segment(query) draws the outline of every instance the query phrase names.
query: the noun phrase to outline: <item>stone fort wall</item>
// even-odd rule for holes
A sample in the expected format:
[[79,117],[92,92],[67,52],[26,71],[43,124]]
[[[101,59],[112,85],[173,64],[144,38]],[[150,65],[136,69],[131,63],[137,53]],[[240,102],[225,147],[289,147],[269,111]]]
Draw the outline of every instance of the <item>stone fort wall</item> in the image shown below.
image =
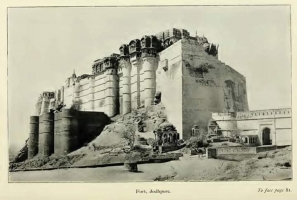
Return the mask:
[[182,90],[183,126],[183,133],[191,134],[190,133],[194,123],[195,124],[202,128],[207,129],[206,125],[211,117],[211,112],[229,112],[248,111],[247,95],[246,90],[246,82],[245,77],[240,74],[224,63],[218,60],[217,57],[207,54],[202,47],[197,44],[197,41],[191,40],[182,40],[182,58],[183,62],[182,81]]
[[67,109],[63,109],[62,112],[56,113],[46,113],[39,116],[30,116],[30,133],[28,149],[28,159],[32,158],[37,155],[42,156],[49,156],[53,154],[58,155],[65,155],[81,147],[86,143],[88,143],[97,137],[101,132],[105,126],[111,122],[108,116],[102,112],[85,112]]
[[186,30],[172,29],[160,33],[154,36],[145,36],[140,39],[131,40],[128,44],[121,45],[119,49],[120,54],[114,54],[94,61],[92,68],[92,74],[85,74],[77,77],[74,72],[71,77],[67,78],[65,83],[60,90],[56,91],[52,97],[39,100],[36,106],[36,115],[42,114],[41,110],[50,110],[61,101],[68,109],[74,105],[81,111],[91,111],[104,112],[110,117],[120,114],[126,114],[142,106],[146,107],[154,104],[154,99],[156,91],[161,92],[161,100],[166,108],[168,120],[175,125],[182,138],[187,140],[190,136],[191,130],[194,124],[198,125],[206,130],[212,112],[221,112],[248,111],[245,77],[240,74],[230,67],[218,60],[218,47],[210,42],[204,37],[196,36],[192,38]]

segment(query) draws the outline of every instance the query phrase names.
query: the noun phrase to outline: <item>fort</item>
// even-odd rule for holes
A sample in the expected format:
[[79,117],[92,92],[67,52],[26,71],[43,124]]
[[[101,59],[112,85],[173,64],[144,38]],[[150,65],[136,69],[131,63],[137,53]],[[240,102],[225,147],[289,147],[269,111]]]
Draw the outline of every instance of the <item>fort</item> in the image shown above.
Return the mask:
[[[265,122],[269,124],[270,130],[274,135],[273,144],[282,143],[286,144],[290,142],[289,134],[291,113],[290,109],[276,111],[272,110],[262,111],[249,111],[246,83],[245,77],[229,66],[219,60],[219,46],[209,42],[206,37],[191,36],[186,29],[172,29],[129,41],[125,44],[119,46],[119,52],[96,60],[90,68],[91,73],[78,76],[73,72],[57,91],[44,91],[40,96],[36,104],[36,115],[31,117],[31,124],[28,155],[30,159],[37,154],[42,154],[48,156],[53,153],[60,155],[64,155],[74,150],[78,147],[77,143],[89,142],[91,137],[85,135],[98,135],[103,126],[109,123],[109,118],[119,115],[125,115],[136,109],[143,108],[162,102],[166,109],[167,120],[174,125],[182,140],[188,140],[191,136],[191,131],[194,125],[205,131],[220,129],[226,137],[232,132],[242,130],[244,134],[251,134],[258,135],[258,131],[266,127]],[[253,125],[255,120],[258,124],[257,128]],[[58,108],[62,111],[53,113]],[[285,135],[285,139],[280,139]]]

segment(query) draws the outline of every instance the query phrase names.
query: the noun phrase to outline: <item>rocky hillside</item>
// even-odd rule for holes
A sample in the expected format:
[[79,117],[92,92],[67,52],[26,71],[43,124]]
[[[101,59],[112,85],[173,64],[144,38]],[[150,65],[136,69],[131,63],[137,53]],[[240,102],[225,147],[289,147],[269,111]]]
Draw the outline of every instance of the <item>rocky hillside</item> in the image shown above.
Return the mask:
[[124,115],[119,115],[113,118],[113,123],[106,126],[99,136],[89,143],[87,147],[84,147],[76,151],[71,153],[71,155],[75,155],[83,153],[87,153],[89,151],[94,151],[106,148],[114,147],[122,147],[128,145],[128,142],[126,133],[131,129],[135,129],[135,137],[142,137],[147,139],[155,137],[153,131],[161,124],[166,121],[166,114],[165,107],[161,104],[153,105],[146,108],[142,108],[135,110],[128,114]]
[[[129,150],[131,141],[131,134],[134,134],[133,139],[137,140],[137,138],[154,139],[154,135],[153,131],[161,124],[166,121],[166,113],[165,108],[160,102],[160,104],[134,110],[130,113],[125,115],[119,115],[113,118],[111,124],[107,125],[97,138],[85,146],[71,153],[66,156],[60,157],[53,155],[47,158],[37,156],[33,159],[18,163],[11,163],[10,170],[34,168],[53,168],[77,166],[88,166],[106,164],[114,164],[123,162],[125,153]],[[148,154],[151,152],[152,148],[149,146],[140,146],[140,149]]]

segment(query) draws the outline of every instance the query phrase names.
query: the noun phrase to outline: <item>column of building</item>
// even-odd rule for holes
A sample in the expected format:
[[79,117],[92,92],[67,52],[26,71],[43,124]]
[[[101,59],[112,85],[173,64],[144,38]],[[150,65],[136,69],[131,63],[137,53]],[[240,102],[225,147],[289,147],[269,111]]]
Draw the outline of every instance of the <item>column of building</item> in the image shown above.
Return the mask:
[[64,86],[61,86],[61,95],[60,100],[61,98],[60,102],[64,104]]
[[121,91],[122,97],[122,102],[120,106],[122,107],[121,110],[123,115],[131,112],[131,66],[129,52],[129,47],[126,45],[122,45],[120,48],[120,58],[119,67],[121,67],[122,71],[122,83],[121,81],[122,87]]
[[75,108],[75,109],[80,110],[80,83],[76,81],[73,83],[75,84],[73,90],[74,88],[73,99],[73,104]]
[[117,69],[117,73],[119,82],[119,89],[118,93],[119,97],[119,114],[122,115],[123,113],[123,71],[122,71],[123,69],[121,60],[119,60],[119,64]]
[[134,40],[132,40],[129,44],[129,48],[131,67],[131,105],[132,109],[137,109],[140,105],[140,75],[141,61],[141,51],[140,40],[136,39]]
[[118,114],[118,86],[117,67],[117,63],[116,58],[112,57],[107,57],[109,58],[105,58],[104,62],[105,70],[105,113],[110,117],[112,117]]
[[152,105],[154,101],[154,98],[156,90],[156,79],[157,59],[157,38],[154,36],[144,36],[141,40],[141,47],[142,47],[141,51],[142,61],[141,78],[139,79],[143,80],[140,82],[141,86],[140,87],[142,91],[141,94],[141,101],[145,101],[144,102],[145,107]]
[[94,104],[94,90],[95,84],[94,86],[95,80],[95,76],[93,76],[90,78],[89,79],[90,84],[89,82],[90,88],[90,95],[89,93],[90,97],[90,108],[88,108],[92,111],[94,111],[95,107]]

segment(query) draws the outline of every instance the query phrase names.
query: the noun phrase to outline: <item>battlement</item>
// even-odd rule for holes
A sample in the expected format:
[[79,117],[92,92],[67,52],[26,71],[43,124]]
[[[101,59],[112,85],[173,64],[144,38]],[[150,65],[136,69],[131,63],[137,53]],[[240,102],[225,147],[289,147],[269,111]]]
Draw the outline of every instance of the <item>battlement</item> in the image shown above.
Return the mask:
[[285,117],[291,117],[291,108],[285,108],[283,109],[276,109],[262,110],[258,110],[246,112],[239,112],[236,114],[236,118],[237,120],[244,119],[250,119],[267,118]]
[[49,91],[45,91],[42,93],[42,97],[46,98],[50,98],[48,99],[53,98],[54,98],[55,94],[55,92]]
[[164,50],[183,38],[185,38],[196,41],[198,45],[203,46],[204,50],[210,55],[217,56],[218,52],[218,46],[213,44],[209,43],[206,37],[200,37],[196,35],[195,37],[191,36],[189,32],[184,29],[179,29],[173,28],[158,33],[155,35],[146,35],[139,39],[135,39],[131,40],[128,44],[122,44],[119,49],[120,54],[113,54],[110,56],[95,60],[92,66],[92,74],[102,74],[105,70],[109,68],[113,68],[117,69],[119,59],[124,59],[130,61],[130,58],[139,57],[152,57],[150,56],[156,57],[158,53],[162,52]]
[[92,74],[102,73],[108,69],[116,69],[118,65],[118,57],[121,55],[114,53],[107,57],[102,58],[104,59],[99,59],[95,60],[93,65],[92,68]]
[[284,108],[282,109],[277,109],[261,110],[257,110],[244,112],[222,113],[212,113],[212,118],[217,121],[226,121],[230,120],[233,121],[240,120],[255,119],[259,119],[278,118],[287,118],[291,117],[291,108]]

